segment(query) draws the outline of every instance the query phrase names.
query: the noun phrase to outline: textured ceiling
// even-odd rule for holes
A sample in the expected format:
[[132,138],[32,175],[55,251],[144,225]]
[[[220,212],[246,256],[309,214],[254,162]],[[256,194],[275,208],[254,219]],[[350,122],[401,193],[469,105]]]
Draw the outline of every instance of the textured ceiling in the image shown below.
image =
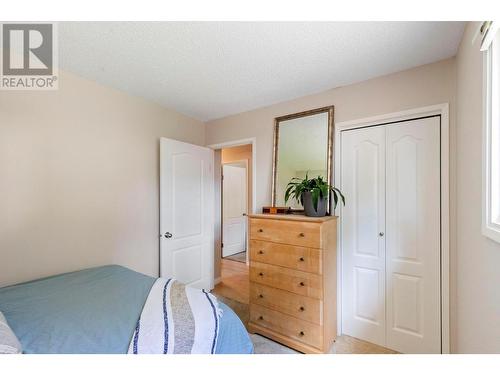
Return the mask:
[[145,98],[195,118],[205,121],[245,111],[425,64],[454,56],[461,38],[465,22],[269,22],[265,23],[243,22],[59,22],[59,58],[61,68],[96,81]]

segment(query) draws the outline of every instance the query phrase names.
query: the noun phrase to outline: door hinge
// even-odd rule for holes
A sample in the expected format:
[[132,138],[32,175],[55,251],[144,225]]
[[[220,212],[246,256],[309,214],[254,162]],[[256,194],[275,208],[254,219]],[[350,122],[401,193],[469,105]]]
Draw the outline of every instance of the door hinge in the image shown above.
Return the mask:
[[224,246],[224,245],[225,244],[221,243],[221,248],[225,247]]

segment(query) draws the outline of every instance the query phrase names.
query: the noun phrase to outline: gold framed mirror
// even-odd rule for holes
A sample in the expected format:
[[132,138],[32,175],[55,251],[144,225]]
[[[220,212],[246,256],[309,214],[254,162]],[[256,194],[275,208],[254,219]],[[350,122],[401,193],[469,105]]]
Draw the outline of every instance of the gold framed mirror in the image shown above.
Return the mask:
[[[332,184],[334,131],[334,106],[328,106],[275,118],[274,127],[272,182],[272,206],[289,207],[294,211],[302,211],[303,207],[295,201],[289,200],[285,205],[285,188],[292,178],[304,178],[307,172],[309,178],[321,176],[330,184]],[[327,215],[330,215],[330,200],[327,207]]]

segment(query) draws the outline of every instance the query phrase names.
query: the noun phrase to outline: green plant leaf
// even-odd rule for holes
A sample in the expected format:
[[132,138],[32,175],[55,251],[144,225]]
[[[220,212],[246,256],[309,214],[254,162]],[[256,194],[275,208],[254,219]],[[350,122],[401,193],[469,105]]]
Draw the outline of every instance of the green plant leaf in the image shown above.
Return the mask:
[[286,188],[285,195],[285,204],[290,199],[294,199],[303,206],[303,192],[311,192],[314,209],[317,210],[319,199],[328,199],[330,191],[331,191],[335,209],[337,206],[340,199],[345,206],[345,197],[339,189],[327,183],[322,176],[318,176],[309,180],[308,175],[309,171],[307,171],[304,179],[302,179],[295,177],[291,179]]
[[340,197],[344,206],[345,206],[345,198],[341,191],[337,188],[333,187],[331,187],[333,193],[336,195],[337,195],[337,192]]
[[325,198],[326,199],[328,197],[329,189],[327,185],[325,184],[326,185],[321,185],[320,188],[321,194],[321,198]]
[[320,190],[317,188],[313,188],[311,191],[312,198],[313,202],[313,206],[315,210],[316,211],[317,211],[319,196]]
[[289,199],[290,195],[290,194],[292,190],[294,187],[294,185],[289,184],[288,183],[287,188],[285,192],[285,203],[286,205]]

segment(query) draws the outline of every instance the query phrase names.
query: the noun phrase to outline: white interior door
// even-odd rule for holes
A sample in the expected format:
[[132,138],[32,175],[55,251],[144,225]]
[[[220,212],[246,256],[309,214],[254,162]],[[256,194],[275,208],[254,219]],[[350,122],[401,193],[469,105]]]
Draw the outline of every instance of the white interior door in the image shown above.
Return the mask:
[[440,282],[440,117],[433,117],[399,123],[387,127],[386,138],[387,161],[386,165],[387,173],[386,193],[387,197],[386,277],[387,303],[387,347],[403,353],[441,353]]
[[385,345],[385,238],[382,234],[385,230],[385,128],[375,127],[342,132],[341,169],[341,189],[346,197],[346,204],[342,211],[342,258],[343,262],[342,299],[342,330],[345,334],[381,345]]
[[246,251],[246,230],[247,194],[247,169],[245,163],[223,164],[223,241],[222,256],[225,257],[241,252]]
[[186,284],[199,288],[212,289],[214,281],[213,270],[214,259],[213,222],[214,211],[213,180],[213,150],[195,145],[164,138],[162,138],[160,145],[160,218],[160,277],[172,277]]
[[346,205],[342,212],[342,328],[344,333],[405,353],[441,353],[440,236],[440,117],[427,118],[342,132],[341,143],[341,187],[347,198]]

